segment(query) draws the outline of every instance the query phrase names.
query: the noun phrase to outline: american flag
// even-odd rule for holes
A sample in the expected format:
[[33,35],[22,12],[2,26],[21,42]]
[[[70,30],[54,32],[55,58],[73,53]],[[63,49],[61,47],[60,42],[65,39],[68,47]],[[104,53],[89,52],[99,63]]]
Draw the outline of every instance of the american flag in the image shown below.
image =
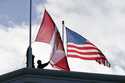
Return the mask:
[[67,28],[66,27],[67,41],[67,57],[78,58],[78,59],[87,60],[94,60],[98,62],[100,64],[102,64],[106,66],[110,67],[110,64],[104,55],[95,45],[88,41],[88,40],[77,33]]

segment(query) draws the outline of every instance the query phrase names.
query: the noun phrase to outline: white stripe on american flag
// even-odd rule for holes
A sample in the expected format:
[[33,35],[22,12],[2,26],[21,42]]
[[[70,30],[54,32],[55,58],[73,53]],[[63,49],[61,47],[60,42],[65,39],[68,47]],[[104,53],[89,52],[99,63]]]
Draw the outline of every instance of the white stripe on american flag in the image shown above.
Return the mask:
[[68,47],[67,50],[75,50],[79,52],[100,52],[96,49],[92,49],[88,50],[89,49],[85,50],[87,49],[82,50],[74,47],[72,48],[73,47]]
[[97,54],[93,55],[83,55],[78,53],[72,52],[68,52],[68,55],[74,55],[82,57],[99,57],[99,55],[95,55]]
[[92,47],[96,47],[94,45],[86,43],[84,44],[78,44],[72,43],[68,43],[68,45],[72,45],[78,47],[89,47],[87,46]]

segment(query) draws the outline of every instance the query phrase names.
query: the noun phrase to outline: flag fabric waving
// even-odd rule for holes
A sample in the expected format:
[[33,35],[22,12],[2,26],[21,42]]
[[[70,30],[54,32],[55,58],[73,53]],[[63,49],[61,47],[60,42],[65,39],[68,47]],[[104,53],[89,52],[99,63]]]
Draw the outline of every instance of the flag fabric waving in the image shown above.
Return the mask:
[[57,30],[56,34],[54,47],[53,52],[51,58],[52,56],[51,62],[53,67],[55,67],[59,69],[61,68],[61,70],[68,71],[70,71],[70,69],[68,65],[67,58],[65,54],[63,43],[60,36],[59,32]]
[[84,60],[94,60],[98,62],[100,64],[102,64],[106,66],[110,67],[110,64],[104,55],[95,45],[88,41],[88,40],[77,33],[67,28],[66,27],[67,41],[67,57],[78,58]]
[[45,10],[42,22],[41,24],[37,35],[35,41],[41,42],[50,43],[54,33],[56,29],[56,26],[54,22],[47,11]]
[[54,22],[48,12],[45,10],[42,22],[40,28],[36,37],[35,41],[42,42],[50,44],[54,44],[53,46],[52,55],[51,53],[50,63],[52,66],[64,71],[69,71],[69,68],[66,56],[65,55],[63,44],[59,33]]

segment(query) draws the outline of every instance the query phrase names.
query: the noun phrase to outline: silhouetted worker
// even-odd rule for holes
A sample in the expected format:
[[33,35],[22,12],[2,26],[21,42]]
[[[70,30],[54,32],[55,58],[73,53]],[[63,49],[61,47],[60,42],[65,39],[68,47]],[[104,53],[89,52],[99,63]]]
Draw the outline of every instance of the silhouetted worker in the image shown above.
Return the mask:
[[45,62],[43,65],[41,60],[38,60],[37,62],[38,66],[36,67],[42,69],[48,65],[50,61],[49,60],[46,64]]

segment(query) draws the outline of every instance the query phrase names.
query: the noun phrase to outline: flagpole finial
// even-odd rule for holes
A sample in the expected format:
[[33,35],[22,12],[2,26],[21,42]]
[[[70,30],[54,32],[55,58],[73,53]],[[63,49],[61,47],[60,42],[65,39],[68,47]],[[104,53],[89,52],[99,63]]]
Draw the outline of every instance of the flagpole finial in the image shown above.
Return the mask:
[[62,40],[64,43],[64,28],[65,24],[64,26],[64,20],[62,20]]
[[64,20],[62,20],[62,24],[64,25]]

